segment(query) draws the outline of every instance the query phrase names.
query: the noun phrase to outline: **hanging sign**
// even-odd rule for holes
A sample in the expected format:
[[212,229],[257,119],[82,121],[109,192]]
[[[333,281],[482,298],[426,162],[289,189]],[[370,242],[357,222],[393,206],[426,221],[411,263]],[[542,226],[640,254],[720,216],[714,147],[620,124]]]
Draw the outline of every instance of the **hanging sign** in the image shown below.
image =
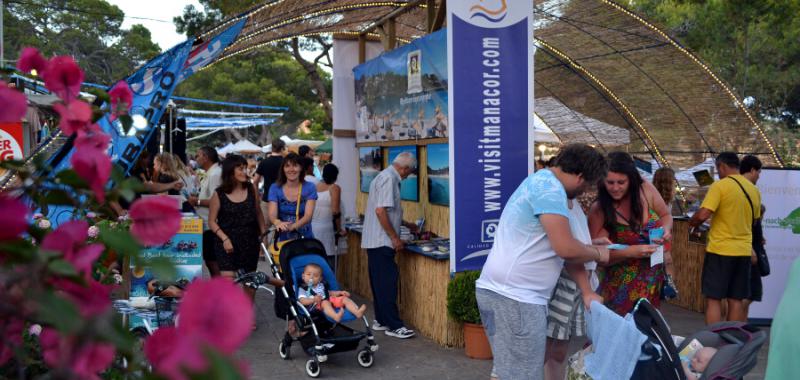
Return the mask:
[[23,133],[22,124],[18,122],[19,123],[0,123],[0,161],[9,160],[21,160],[24,158],[23,147]]

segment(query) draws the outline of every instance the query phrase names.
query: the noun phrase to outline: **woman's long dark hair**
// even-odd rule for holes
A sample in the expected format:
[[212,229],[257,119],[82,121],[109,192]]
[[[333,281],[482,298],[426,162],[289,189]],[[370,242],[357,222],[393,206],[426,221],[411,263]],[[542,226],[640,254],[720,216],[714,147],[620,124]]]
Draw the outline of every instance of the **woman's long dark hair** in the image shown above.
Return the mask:
[[300,166],[299,180],[301,184],[304,182],[305,172],[300,157],[295,153],[288,153],[283,159],[278,175],[276,182],[279,186],[286,184],[287,178],[284,170],[287,165],[291,164]]
[[[641,202],[641,192],[643,180],[640,175],[636,167],[633,159],[629,154],[622,152],[613,152],[608,154],[609,167],[608,171],[625,175],[628,179],[629,183],[627,192],[625,196],[629,197],[631,207],[629,219],[630,228],[635,232],[640,233],[640,229],[642,224],[641,217],[643,213]],[[617,236],[617,227],[621,224],[617,222],[617,215],[616,210],[613,204],[614,201],[607,189],[605,185],[605,179],[601,179],[598,184],[598,201],[601,207],[604,217],[604,229],[608,232],[610,240],[614,241]]]
[[[228,154],[222,163],[222,169],[221,178],[222,182],[219,188],[225,193],[229,194],[234,191],[239,184],[235,177],[235,171],[237,167],[244,166],[246,169],[247,163],[245,158],[239,155],[232,154]],[[249,187],[250,184],[249,180],[242,186]]]

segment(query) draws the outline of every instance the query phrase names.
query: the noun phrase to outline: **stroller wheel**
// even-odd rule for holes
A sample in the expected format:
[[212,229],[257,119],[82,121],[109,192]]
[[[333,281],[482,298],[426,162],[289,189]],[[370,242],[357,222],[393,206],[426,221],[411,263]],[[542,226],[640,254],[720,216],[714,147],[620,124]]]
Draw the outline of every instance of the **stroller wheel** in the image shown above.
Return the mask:
[[287,360],[290,358],[290,352],[291,346],[287,346],[284,342],[280,342],[279,345],[279,354],[282,359]]
[[319,363],[316,359],[309,359],[306,363],[306,372],[309,377],[316,378],[320,376],[321,370]]
[[372,351],[368,349],[364,349],[359,351],[357,355],[357,359],[359,364],[364,368],[368,368],[372,366],[374,362],[374,357]]

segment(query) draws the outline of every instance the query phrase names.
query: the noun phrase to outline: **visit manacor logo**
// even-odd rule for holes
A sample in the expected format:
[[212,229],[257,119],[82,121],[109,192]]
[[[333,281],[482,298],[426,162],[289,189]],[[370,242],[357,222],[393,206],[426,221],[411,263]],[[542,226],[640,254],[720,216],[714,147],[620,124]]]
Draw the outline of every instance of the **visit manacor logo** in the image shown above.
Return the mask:
[[785,218],[778,223],[780,227],[785,228],[791,228],[794,234],[800,234],[800,208],[798,208],[793,211]]

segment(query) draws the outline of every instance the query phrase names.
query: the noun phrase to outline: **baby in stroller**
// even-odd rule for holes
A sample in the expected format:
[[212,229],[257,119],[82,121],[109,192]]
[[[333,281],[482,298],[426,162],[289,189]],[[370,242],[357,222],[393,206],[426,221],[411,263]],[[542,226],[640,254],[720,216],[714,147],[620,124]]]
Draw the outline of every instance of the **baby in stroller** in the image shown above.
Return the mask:
[[318,264],[310,263],[304,267],[302,276],[303,284],[299,286],[298,293],[298,301],[311,310],[313,310],[319,307],[328,317],[337,322],[341,321],[345,309],[351,312],[355,317],[360,319],[364,314],[366,310],[366,305],[357,306],[349,297],[351,295],[346,291],[329,291],[325,285],[322,268]]
[[710,362],[718,350],[713,347],[703,347],[696,352],[689,361],[682,361],[682,364],[687,380],[699,380]]

